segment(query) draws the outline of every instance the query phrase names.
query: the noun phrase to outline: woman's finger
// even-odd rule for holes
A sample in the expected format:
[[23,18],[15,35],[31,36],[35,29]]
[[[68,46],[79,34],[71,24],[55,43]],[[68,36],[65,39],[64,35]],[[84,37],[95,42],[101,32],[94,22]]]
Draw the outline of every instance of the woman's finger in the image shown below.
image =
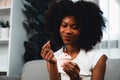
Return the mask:
[[80,68],[79,67],[76,63],[72,62],[68,62],[72,65],[73,70],[78,73],[80,72]]
[[50,41],[48,41],[48,42],[44,44],[41,50],[41,56],[44,57],[50,48]]
[[51,51],[52,50],[48,50],[45,56],[45,57],[48,61],[49,58],[50,60],[53,54]]
[[50,49],[44,49],[42,53],[42,57],[44,58],[48,55],[50,54],[48,54],[49,50]]
[[46,49],[50,48],[50,41],[46,41],[48,42],[44,44],[42,48],[42,50],[46,48],[48,48]]
[[79,74],[80,70],[80,69],[76,63],[71,62],[67,62],[62,65],[64,71],[70,76],[75,76]]

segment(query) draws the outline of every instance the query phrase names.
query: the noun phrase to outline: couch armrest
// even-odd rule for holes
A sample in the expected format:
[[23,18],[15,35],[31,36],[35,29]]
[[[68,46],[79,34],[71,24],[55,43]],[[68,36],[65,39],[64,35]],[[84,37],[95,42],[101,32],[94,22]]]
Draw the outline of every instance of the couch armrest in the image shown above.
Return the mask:
[[0,76],[0,80],[20,80],[20,77],[16,77],[4,76]]

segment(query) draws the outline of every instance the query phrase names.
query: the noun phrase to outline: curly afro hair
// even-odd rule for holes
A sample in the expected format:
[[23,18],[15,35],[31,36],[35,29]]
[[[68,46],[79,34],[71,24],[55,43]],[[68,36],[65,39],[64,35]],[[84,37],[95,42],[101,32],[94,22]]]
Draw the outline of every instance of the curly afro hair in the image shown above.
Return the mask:
[[63,45],[63,43],[60,36],[59,29],[62,19],[67,16],[74,16],[77,22],[77,23],[81,25],[81,33],[79,37],[79,44],[80,48],[81,48],[87,51],[92,49],[99,41],[100,43],[103,36],[103,30],[106,26],[105,25],[105,20],[103,16],[103,12],[100,10],[99,6],[98,6],[94,3],[86,1],[80,1],[74,2],[70,0],[60,0],[62,1],[55,2],[51,5],[50,6],[48,10],[46,11],[44,19],[45,26],[48,31],[46,32],[50,32],[47,34],[51,34],[51,36],[52,40],[56,42],[57,40],[58,45],[64,46]]

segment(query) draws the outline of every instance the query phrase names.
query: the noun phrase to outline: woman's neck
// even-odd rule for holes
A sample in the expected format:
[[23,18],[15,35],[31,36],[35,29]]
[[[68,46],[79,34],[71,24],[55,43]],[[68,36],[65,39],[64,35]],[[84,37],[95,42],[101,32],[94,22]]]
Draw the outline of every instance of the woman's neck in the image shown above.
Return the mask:
[[77,45],[73,46],[74,45],[66,45],[65,48],[66,53],[71,54],[75,53],[79,53],[80,49],[81,48]]

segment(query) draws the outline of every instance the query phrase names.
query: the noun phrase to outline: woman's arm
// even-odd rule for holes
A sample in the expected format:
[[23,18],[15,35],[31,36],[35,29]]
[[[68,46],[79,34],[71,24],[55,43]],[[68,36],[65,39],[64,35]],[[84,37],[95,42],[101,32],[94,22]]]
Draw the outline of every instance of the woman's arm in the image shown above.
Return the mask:
[[48,71],[50,76],[50,80],[60,80],[60,77],[58,71],[56,62],[55,64],[53,64],[49,62],[47,62]]
[[43,45],[41,52],[41,54],[42,58],[46,60],[47,61],[47,65],[50,78],[50,80],[60,80],[60,79],[57,67],[57,61],[55,57],[53,52],[50,47],[50,41],[47,42],[47,43]]
[[92,80],[104,80],[105,71],[106,69],[106,64],[107,58],[104,54],[97,63],[95,67],[92,71]]

